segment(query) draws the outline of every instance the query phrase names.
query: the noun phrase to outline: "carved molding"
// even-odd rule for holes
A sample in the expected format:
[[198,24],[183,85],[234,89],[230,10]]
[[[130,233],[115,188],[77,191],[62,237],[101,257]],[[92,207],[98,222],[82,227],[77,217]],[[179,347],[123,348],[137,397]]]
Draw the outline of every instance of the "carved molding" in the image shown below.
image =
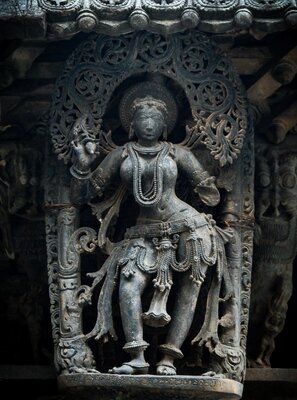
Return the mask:
[[273,11],[275,10],[284,9],[290,5],[292,1],[288,0],[246,0],[246,5],[251,7],[252,9],[257,10]]
[[[186,28],[191,29],[199,25],[200,30],[208,32],[225,32],[231,29],[245,29],[251,26],[263,31],[278,31],[297,25],[297,9],[296,4],[289,0],[187,0],[74,0],[36,0],[30,3],[26,0],[16,0],[9,2],[5,2],[0,14],[0,18],[14,18],[20,16],[24,17],[38,26],[40,34],[47,35],[51,37],[69,37],[80,31],[104,33],[118,35],[130,32],[132,30],[146,29],[154,32],[165,33],[174,33],[182,31]],[[29,26],[29,29],[19,28],[25,36],[33,33]],[[38,20],[33,20],[33,16],[38,16]]]

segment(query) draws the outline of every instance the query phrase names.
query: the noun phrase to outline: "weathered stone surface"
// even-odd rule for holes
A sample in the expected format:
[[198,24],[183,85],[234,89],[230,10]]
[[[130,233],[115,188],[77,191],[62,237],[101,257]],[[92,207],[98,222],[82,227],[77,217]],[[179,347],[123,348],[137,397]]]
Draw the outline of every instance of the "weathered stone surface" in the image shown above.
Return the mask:
[[179,400],[200,400],[204,399],[221,400],[236,400],[241,398],[242,394],[242,384],[227,379],[223,379],[206,377],[181,376],[169,377],[159,377],[150,375],[136,376],[125,376],[105,374],[76,374],[74,375],[61,375],[58,380],[60,390],[78,399],[85,400],[108,400],[112,398],[116,400],[124,399],[135,400],[141,398],[145,400]]
[[41,0],[37,1],[17,0],[10,1],[2,0],[2,7],[0,11],[0,18],[6,21],[7,25],[3,27],[3,35],[9,38],[14,24],[19,37],[26,37],[33,36],[32,26],[28,23],[24,30],[21,22],[24,20],[34,25],[35,35],[39,30],[39,35],[47,35],[51,37],[61,38],[74,35],[79,32],[89,32],[93,31],[113,35],[125,34],[132,30],[146,29],[150,31],[166,34],[179,32],[186,28],[191,29],[197,26],[203,31],[216,33],[239,29],[246,29],[251,28],[269,32],[282,30],[291,27],[296,27],[296,20],[297,8],[293,6],[290,1],[267,1],[245,0],[241,1],[235,0],[224,1],[202,0],[191,1],[177,0],[169,0],[161,3],[154,0],[144,0],[140,2],[133,0],[119,0],[115,2],[107,0],[93,0],[86,3],[79,0]]
[[[288,2],[271,2],[267,1],[242,2],[243,8],[239,10],[233,2],[224,2],[231,8],[226,13],[222,2],[216,12],[212,12],[213,1],[201,1],[192,8],[181,12],[178,18],[173,19],[174,14],[170,14],[169,23],[165,19],[160,21],[155,19],[165,11],[161,8],[154,12],[154,5],[146,9],[132,9],[131,14],[123,21],[115,21],[102,20],[100,14],[77,8],[75,11],[58,13],[43,11],[34,1],[29,3],[37,9],[29,11],[24,1],[20,11],[15,8],[17,2],[5,2],[1,3],[1,38],[42,39],[42,45],[48,45],[47,38],[56,38],[52,45],[60,43],[60,47],[54,56],[52,51],[50,58],[34,61],[31,68],[30,63],[21,65],[20,74],[10,67],[10,60],[3,58],[3,67],[9,62],[9,68],[5,69],[1,77],[4,82],[8,76],[8,87],[1,92],[1,146],[6,139],[13,140],[15,129],[20,129],[20,123],[25,130],[29,129],[49,106],[53,88],[53,82],[61,72],[69,47],[59,39],[71,38],[78,31],[88,32],[93,29],[114,35],[141,27],[156,32],[170,33],[181,30],[181,26],[186,27],[198,24],[198,28],[210,32],[225,32],[228,28],[232,33],[236,25],[237,34],[242,34],[244,46],[248,31],[240,30],[245,28],[260,41],[255,44],[249,42],[250,48],[239,49],[237,38],[233,48],[231,42],[221,47],[228,50],[228,56],[232,58],[238,71],[242,75],[247,88],[261,80],[261,76],[267,72],[280,84],[275,86],[273,93],[269,91],[272,86],[266,83],[267,96],[263,99],[255,94],[253,99],[260,99],[262,104],[256,104],[262,121],[268,119],[268,123],[264,127],[264,134],[269,133],[267,128],[275,116],[285,117],[285,130],[275,137],[283,139],[295,121],[296,113],[289,110],[289,105],[294,105],[292,98],[296,90],[295,65],[283,58],[282,50],[286,48],[293,31],[288,30],[287,40],[282,41],[283,46],[273,46],[275,35],[262,39],[268,32],[284,28],[284,21],[290,26],[295,24],[296,10],[289,8]],[[51,260],[49,264],[50,273],[53,278],[50,283],[52,315],[54,325],[58,319],[59,297],[56,278],[57,255],[55,251],[57,244],[55,233],[56,225],[56,208],[60,208],[57,201],[49,212],[48,223],[48,253]],[[291,381],[283,376],[276,391],[273,382],[268,383],[269,393],[263,389],[262,377],[259,381],[263,391],[259,391],[253,386],[254,394],[250,394],[250,398],[292,399],[295,393]],[[12,239],[17,241],[17,257],[26,250],[26,261],[36,259],[28,254],[32,249],[16,235],[17,221],[12,213]],[[63,210],[60,221],[71,219],[71,210]],[[270,344],[274,341],[277,331],[269,326]],[[28,235],[28,242],[40,235],[32,223],[32,238]],[[57,195],[58,182],[52,182],[52,191],[49,197]],[[55,344],[59,339],[58,328],[55,324],[54,332]],[[8,264],[5,256],[1,255],[2,268]],[[288,360],[294,358],[293,350],[288,352]],[[246,382],[248,388],[251,381],[248,373]],[[66,290],[71,287],[73,281],[69,280]],[[257,49],[258,43],[264,43],[263,48]],[[212,19],[220,15],[220,23]],[[7,237],[4,223],[1,229]],[[214,35],[215,40],[220,40],[220,35]],[[110,120],[110,126],[115,127],[114,121]],[[285,314],[282,309],[281,325]],[[27,194],[27,200],[31,201],[31,195]],[[285,292],[287,298],[290,293],[290,289]],[[203,13],[198,7],[203,4]],[[1,201],[6,197],[1,192]],[[16,161],[13,155],[11,165]],[[24,319],[21,313],[19,323]],[[290,345],[281,344],[285,349]],[[261,132],[257,130],[256,135],[260,136]],[[267,331],[263,337],[267,340]],[[259,380],[255,377],[256,386]],[[22,56],[18,60],[22,64]],[[277,179],[281,179],[281,175],[277,175]],[[40,147],[44,149],[44,142]],[[266,15],[265,21],[261,18]],[[288,245],[293,252],[293,247]]]
[[[97,379],[105,376],[100,392],[114,393],[112,387],[125,384],[130,396],[138,396],[147,381],[152,389],[147,398],[151,398],[157,385],[159,398],[239,398],[245,371],[245,348],[251,268],[253,212],[253,146],[248,105],[244,90],[233,67],[223,53],[205,36],[196,31],[166,36],[141,31],[118,38],[93,34],[75,50],[68,60],[57,85],[51,108],[50,131],[54,151],[63,164],[55,162],[53,155],[49,154],[50,166],[56,163],[57,174],[48,174],[46,186],[48,250],[50,255],[48,267],[51,290],[52,315],[57,370],[65,391],[76,394],[80,385],[88,384],[88,395],[98,395]],[[105,347],[99,355],[96,340],[102,342],[119,337],[117,342],[110,345],[110,356],[104,357]],[[124,208],[126,221],[110,229],[127,197],[130,201]],[[91,258],[92,268],[82,271],[83,253],[96,254],[99,259]],[[91,208],[94,217],[91,225],[82,218],[80,205]],[[186,122],[178,121],[186,97],[188,102]],[[180,184],[181,192],[192,186],[195,194],[180,195],[177,191]],[[83,323],[84,313],[93,313],[85,328]],[[69,386],[73,379],[76,385],[74,392]],[[155,372],[157,380],[146,375]],[[116,189],[111,187],[116,178],[118,183]],[[158,382],[165,382],[167,386],[160,388]],[[100,224],[98,234],[95,228],[98,220]],[[57,264],[59,274],[54,273]]]

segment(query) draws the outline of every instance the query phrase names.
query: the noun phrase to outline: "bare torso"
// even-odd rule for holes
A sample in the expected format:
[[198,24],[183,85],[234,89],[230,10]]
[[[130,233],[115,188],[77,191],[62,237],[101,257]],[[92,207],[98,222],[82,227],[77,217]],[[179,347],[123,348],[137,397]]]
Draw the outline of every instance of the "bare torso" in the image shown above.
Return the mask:
[[[171,219],[178,219],[196,214],[198,212],[189,205],[178,198],[175,192],[175,187],[178,174],[178,167],[176,162],[170,152],[158,163],[157,158],[159,153],[152,150],[152,152],[146,151],[145,153],[137,152],[137,162],[130,157],[125,158],[122,163],[120,169],[120,174],[122,180],[133,194],[137,202],[137,191],[141,190],[144,196],[152,191],[153,186],[156,179],[156,167],[161,171],[160,178],[163,182],[155,182],[157,186],[162,192],[159,200],[146,205],[140,204],[140,211],[138,219],[138,223],[142,223],[153,221],[167,221]],[[135,168],[139,168],[139,182],[133,183],[136,178]],[[159,188],[162,184],[162,189]]]

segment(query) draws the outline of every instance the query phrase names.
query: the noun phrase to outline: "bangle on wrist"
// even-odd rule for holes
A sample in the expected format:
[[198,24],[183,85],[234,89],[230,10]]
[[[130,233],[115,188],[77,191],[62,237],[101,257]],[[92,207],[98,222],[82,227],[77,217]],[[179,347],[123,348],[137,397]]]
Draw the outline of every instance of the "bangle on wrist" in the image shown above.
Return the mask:
[[72,175],[73,176],[78,179],[85,179],[89,178],[89,177],[91,173],[91,169],[89,167],[89,169],[84,171],[80,170],[74,165],[73,164],[70,168],[70,172]]

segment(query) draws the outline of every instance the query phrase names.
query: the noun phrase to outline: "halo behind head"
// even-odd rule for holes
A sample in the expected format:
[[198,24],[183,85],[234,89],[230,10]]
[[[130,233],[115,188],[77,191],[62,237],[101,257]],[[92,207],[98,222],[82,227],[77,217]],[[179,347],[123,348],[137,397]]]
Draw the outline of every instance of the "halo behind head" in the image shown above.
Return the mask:
[[170,92],[162,85],[152,82],[142,82],[128,89],[122,98],[119,107],[119,114],[122,125],[127,132],[129,132],[131,123],[135,112],[139,108],[138,105],[142,102],[155,107],[163,113],[167,127],[167,131],[170,133],[175,125],[177,112],[177,106]]

